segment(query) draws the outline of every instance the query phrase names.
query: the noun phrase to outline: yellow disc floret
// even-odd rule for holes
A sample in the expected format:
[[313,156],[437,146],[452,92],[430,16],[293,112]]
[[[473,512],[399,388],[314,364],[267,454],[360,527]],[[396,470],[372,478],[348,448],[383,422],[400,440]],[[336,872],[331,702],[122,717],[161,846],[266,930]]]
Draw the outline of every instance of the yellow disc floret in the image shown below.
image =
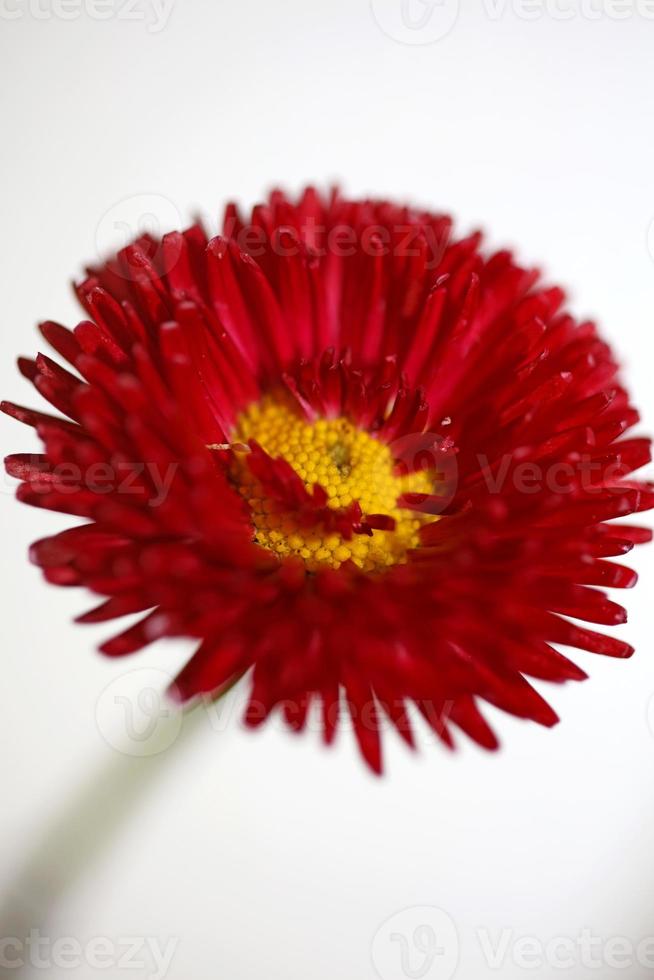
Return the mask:
[[[419,527],[434,517],[398,507],[398,498],[405,493],[434,493],[432,475],[424,470],[399,476],[394,471],[393,458],[389,446],[354,425],[347,418],[319,419],[312,423],[306,421],[292,403],[281,396],[266,396],[239,416],[232,443],[234,462],[231,469],[232,481],[249,505],[255,541],[281,558],[293,555],[302,558],[310,572],[324,565],[336,568],[349,559],[365,571],[377,571],[406,560],[407,552],[419,544]],[[371,536],[355,533],[348,539],[342,533],[328,532],[319,524],[308,528],[267,498],[261,485],[246,465],[247,441],[253,439],[273,458],[281,457],[290,464],[309,490],[317,483],[326,490],[328,507],[338,510],[358,502],[364,515],[387,515],[395,520],[394,530],[374,530]]]

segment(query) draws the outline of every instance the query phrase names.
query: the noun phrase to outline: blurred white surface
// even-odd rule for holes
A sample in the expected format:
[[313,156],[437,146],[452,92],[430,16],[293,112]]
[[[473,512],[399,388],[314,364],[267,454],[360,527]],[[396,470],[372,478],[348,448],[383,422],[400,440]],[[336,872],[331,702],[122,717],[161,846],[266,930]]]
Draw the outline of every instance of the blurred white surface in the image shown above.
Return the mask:
[[[379,782],[365,772],[347,735],[328,753],[313,734],[298,740],[274,726],[254,735],[205,716],[160,733],[167,750],[125,756],[97,706],[108,684],[135,693],[141,670],[173,672],[189,653],[188,645],[163,644],[128,662],[105,661],[93,650],[108,628],[74,627],[70,618],[90,605],[87,596],[45,586],[26,560],[27,545],[70,520],[16,505],[8,478],[2,482],[2,806],[0,846],[7,895],[0,937],[39,928],[50,977],[122,977],[130,966],[125,936],[142,943],[129,976],[162,976],[150,949],[172,953],[168,979],[290,980],[460,978],[642,977],[648,973],[637,944],[654,933],[654,737],[647,724],[654,687],[652,595],[654,550],[635,555],[641,585],[626,597],[631,623],[618,632],[638,647],[628,664],[578,656],[592,680],[549,693],[563,720],[551,733],[493,714],[505,749],[491,758],[466,744],[452,757],[427,740],[416,758],[387,738],[387,777]],[[13,368],[15,355],[37,349],[36,321],[49,317],[72,325],[80,317],[68,281],[110,244],[116,222],[129,226],[145,210],[166,226],[202,213],[213,229],[228,197],[250,206],[272,185],[340,181],[349,193],[395,196],[455,213],[461,230],[484,226],[493,245],[510,245],[570,289],[572,310],[597,317],[624,360],[629,384],[650,431],[654,428],[652,374],[654,302],[654,172],[652,52],[654,26],[645,0],[589,3],[467,0],[428,4],[402,0],[251,1],[162,0],[0,0],[3,129],[0,387],[3,397],[35,404],[35,397]],[[5,453],[30,449],[30,432],[4,417],[0,428]],[[77,946],[86,953],[104,939],[104,966],[72,966]],[[533,953],[556,937],[576,943],[571,967],[566,944]],[[583,946],[584,929],[596,938],[589,961]],[[28,964],[20,975],[39,977],[45,968]]]

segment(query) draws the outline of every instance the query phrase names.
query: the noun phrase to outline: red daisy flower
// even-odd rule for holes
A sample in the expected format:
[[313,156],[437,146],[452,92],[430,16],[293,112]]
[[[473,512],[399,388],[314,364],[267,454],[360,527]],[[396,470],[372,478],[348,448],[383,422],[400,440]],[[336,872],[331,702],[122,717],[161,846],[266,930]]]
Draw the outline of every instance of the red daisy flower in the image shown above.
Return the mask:
[[614,357],[591,322],[578,323],[564,310],[562,290],[544,286],[505,251],[485,255],[478,234],[455,240],[449,218],[378,201],[351,201],[306,190],[296,204],[277,191],[245,221],[233,205],[227,208],[224,235],[208,241],[200,226],[156,240],[143,236],[76,287],[88,317],[72,331],[49,321],[40,330],[73,371],[44,356],[20,361],[21,370],[60,414],[49,415],[5,403],[3,410],[37,429],[45,452],[9,456],[7,470],[22,481],[17,496],[26,503],[76,515],[87,522],[35,543],[30,556],[53,584],[85,586],[106,599],[81,622],[97,622],[140,612],[140,621],[101,647],[110,656],[126,655],[163,636],[197,637],[200,646],[175,682],[180,699],[219,695],[251,668],[252,686],[245,721],[258,725],[279,705],[292,729],[302,730],[313,700],[319,703],[326,741],[333,738],[340,711],[349,710],[362,753],[374,771],[381,768],[379,729],[386,717],[412,745],[407,706],[412,701],[447,745],[454,724],[487,749],[497,744],[477,705],[481,698],[517,716],[552,726],[557,716],[525,677],[561,682],[586,676],[552,644],[623,658],[633,652],[627,644],[571,622],[569,618],[610,626],[625,621],[625,612],[596,587],[631,587],[636,574],[610,559],[651,538],[648,529],[610,521],[654,506],[654,489],[630,476],[651,458],[649,439],[619,437],[639,419],[618,379]]

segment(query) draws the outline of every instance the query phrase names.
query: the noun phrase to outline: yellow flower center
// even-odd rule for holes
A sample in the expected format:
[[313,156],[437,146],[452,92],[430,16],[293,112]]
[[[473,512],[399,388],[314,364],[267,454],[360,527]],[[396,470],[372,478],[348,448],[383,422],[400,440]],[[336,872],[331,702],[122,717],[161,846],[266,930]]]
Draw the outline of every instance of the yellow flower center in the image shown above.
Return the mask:
[[[249,504],[255,541],[281,558],[296,556],[304,560],[308,570],[314,571],[321,566],[336,568],[349,559],[365,571],[380,571],[388,566],[406,561],[408,551],[418,546],[420,526],[435,518],[397,506],[398,497],[407,493],[433,494],[433,474],[425,470],[397,475],[391,449],[344,418],[321,419],[309,424],[284,397],[266,396],[239,416],[232,442],[234,454],[231,476],[239,492]],[[300,523],[295,515],[267,497],[261,484],[247,466],[245,444],[253,438],[272,458],[281,457],[289,463],[310,491],[318,483],[327,492],[327,507],[337,510],[358,502],[364,515],[387,515],[395,520],[394,530],[373,530],[372,536],[355,532],[350,538],[317,525],[308,528]]]

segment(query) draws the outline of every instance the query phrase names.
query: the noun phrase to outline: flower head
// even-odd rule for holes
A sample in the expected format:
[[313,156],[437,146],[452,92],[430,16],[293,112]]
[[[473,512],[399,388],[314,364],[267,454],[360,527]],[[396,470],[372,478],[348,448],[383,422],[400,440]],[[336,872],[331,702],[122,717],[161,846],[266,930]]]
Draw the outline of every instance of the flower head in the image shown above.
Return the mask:
[[246,220],[228,206],[223,235],[209,241],[199,226],[158,239],[141,237],[76,287],[88,317],[72,331],[49,321],[40,330],[71,370],[44,355],[20,361],[21,370],[57,411],[55,416],[4,403],[4,410],[37,429],[44,453],[9,456],[7,470],[22,481],[17,496],[27,503],[75,515],[86,522],[34,544],[31,557],[53,584],[86,586],[105,600],[80,621],[96,622],[142,612],[140,620],[101,648],[109,656],[124,656],[163,636],[196,637],[198,648],[174,684],[178,697],[217,696],[251,670],[248,723],[258,725],[279,705],[291,727],[302,730],[314,701],[329,742],[341,711],[349,711],[361,749],[372,769],[381,769],[380,728],[384,717],[412,744],[407,706],[413,702],[448,746],[455,726],[489,749],[497,743],[478,706],[484,700],[520,717],[551,726],[558,718],[526,677],[559,682],[586,676],[557,649],[561,645],[622,658],[633,652],[626,643],[572,622],[622,624],[626,613],[602,590],[633,586],[635,573],[611,560],[650,538],[649,530],[611,520],[654,506],[654,489],[631,475],[651,458],[648,439],[622,437],[639,420],[619,379],[613,354],[590,322],[577,323],[564,308],[562,290],[541,285],[538,272],[519,267],[508,252],[483,253],[479,234],[456,240],[449,218],[377,201],[352,201],[307,190],[295,203],[277,191]]

